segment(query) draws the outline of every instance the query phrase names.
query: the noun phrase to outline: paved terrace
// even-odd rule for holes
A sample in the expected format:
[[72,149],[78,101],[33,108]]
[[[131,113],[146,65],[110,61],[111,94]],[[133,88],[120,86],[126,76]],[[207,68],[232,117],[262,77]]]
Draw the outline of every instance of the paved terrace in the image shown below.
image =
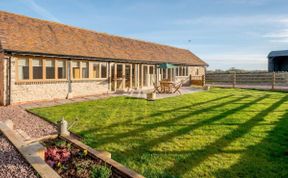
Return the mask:
[[[79,97],[70,99],[59,99],[50,101],[32,102],[24,104],[20,104],[19,107],[21,107],[25,109],[43,107],[48,107],[60,105],[70,103],[82,102],[100,99],[111,97],[121,96],[125,96],[139,98],[146,98],[146,94],[149,92],[151,92],[154,90],[133,90],[133,91],[121,93],[106,94],[102,95],[92,96]],[[202,89],[189,87],[182,87],[180,90],[182,94],[186,94],[198,92],[202,91]],[[157,99],[161,99],[171,97],[179,96],[181,94],[177,93],[172,93],[170,94],[157,94],[156,97]]]

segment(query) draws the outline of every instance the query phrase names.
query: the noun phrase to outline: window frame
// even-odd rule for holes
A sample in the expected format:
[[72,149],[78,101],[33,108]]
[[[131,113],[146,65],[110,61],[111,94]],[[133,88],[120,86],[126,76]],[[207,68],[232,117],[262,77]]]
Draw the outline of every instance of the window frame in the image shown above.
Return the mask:
[[[83,60],[75,59],[77,60],[68,59],[43,57],[22,56],[16,56],[15,59],[15,76],[16,82],[48,82],[67,81],[69,76],[68,77],[68,73],[70,77],[72,81],[83,80],[101,80],[108,79],[109,69],[108,62],[104,62],[91,60]],[[19,69],[18,61],[22,59],[24,59],[28,60],[29,74],[29,79],[19,79],[19,74],[18,67]],[[33,79],[33,60],[38,60],[36,59],[41,60],[42,66],[42,79]],[[47,74],[46,67],[46,61],[51,59],[54,64],[54,78],[52,79],[47,79],[46,72]],[[73,76],[73,71],[72,62],[79,62],[80,74],[79,73],[80,77],[79,79],[74,79]],[[58,73],[58,65],[59,61],[63,61],[65,66],[64,65],[65,71],[65,78],[59,78]],[[99,77],[94,79],[93,74],[93,63],[98,63],[99,67],[98,71],[99,73]],[[88,76],[87,78],[83,78],[82,75],[83,70],[82,63],[84,63],[87,62]],[[102,75],[102,67],[105,66],[106,70],[106,74],[104,78]],[[70,66],[69,68],[68,62],[70,62]],[[69,74],[69,69],[70,70],[70,74]]]
[[[52,58],[34,57],[29,57],[17,56],[15,59],[15,68],[16,82],[40,82],[59,81],[65,81],[68,79],[67,64],[67,60],[65,59]],[[19,72],[18,70],[19,66],[18,62],[22,59],[24,59],[28,60],[29,72],[29,79],[19,79]],[[42,79],[33,79],[33,60],[41,60],[42,64]],[[54,78],[52,79],[47,79],[46,76],[46,60],[52,60],[54,63]],[[57,67],[58,61],[64,61],[65,67],[65,78],[61,79],[58,79],[58,69]]]
[[[108,77],[108,63],[106,62],[99,62],[99,66],[100,70],[99,71],[99,75],[100,79],[107,79]],[[103,77],[102,74],[102,65],[104,65],[106,69],[106,77]]]
[[[15,61],[15,69],[16,81],[29,81],[30,79],[30,59],[26,57],[17,57]],[[21,60],[24,59],[28,61],[28,79],[19,79],[19,69],[18,71],[19,67],[19,60]]]

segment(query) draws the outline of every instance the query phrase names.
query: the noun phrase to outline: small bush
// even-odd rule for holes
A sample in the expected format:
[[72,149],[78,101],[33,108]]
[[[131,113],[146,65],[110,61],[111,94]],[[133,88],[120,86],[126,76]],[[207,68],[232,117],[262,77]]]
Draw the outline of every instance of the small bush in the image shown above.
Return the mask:
[[110,170],[109,168],[105,166],[97,165],[98,166],[94,166],[91,170],[91,178],[109,178],[112,174],[111,168]]

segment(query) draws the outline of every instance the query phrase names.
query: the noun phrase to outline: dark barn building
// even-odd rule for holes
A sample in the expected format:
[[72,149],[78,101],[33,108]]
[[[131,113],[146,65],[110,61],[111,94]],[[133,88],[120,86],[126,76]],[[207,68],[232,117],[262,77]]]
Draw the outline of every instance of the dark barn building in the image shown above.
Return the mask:
[[284,50],[282,51],[273,51],[269,53],[268,58],[268,71],[271,72],[281,72],[288,71],[288,50]]

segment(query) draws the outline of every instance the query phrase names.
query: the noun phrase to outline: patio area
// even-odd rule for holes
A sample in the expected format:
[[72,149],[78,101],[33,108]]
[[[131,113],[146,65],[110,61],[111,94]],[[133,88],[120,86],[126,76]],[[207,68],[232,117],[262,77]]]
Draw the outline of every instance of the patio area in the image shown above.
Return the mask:
[[[121,94],[129,97],[140,98],[146,99],[146,94],[153,91],[153,89],[149,90],[140,90],[132,91],[127,93]],[[182,87],[180,90],[181,94],[189,94],[197,92],[200,92],[204,90],[200,88],[188,87]],[[156,99],[161,99],[171,97],[179,96],[180,94],[176,92],[177,93],[157,93],[156,95]]]

